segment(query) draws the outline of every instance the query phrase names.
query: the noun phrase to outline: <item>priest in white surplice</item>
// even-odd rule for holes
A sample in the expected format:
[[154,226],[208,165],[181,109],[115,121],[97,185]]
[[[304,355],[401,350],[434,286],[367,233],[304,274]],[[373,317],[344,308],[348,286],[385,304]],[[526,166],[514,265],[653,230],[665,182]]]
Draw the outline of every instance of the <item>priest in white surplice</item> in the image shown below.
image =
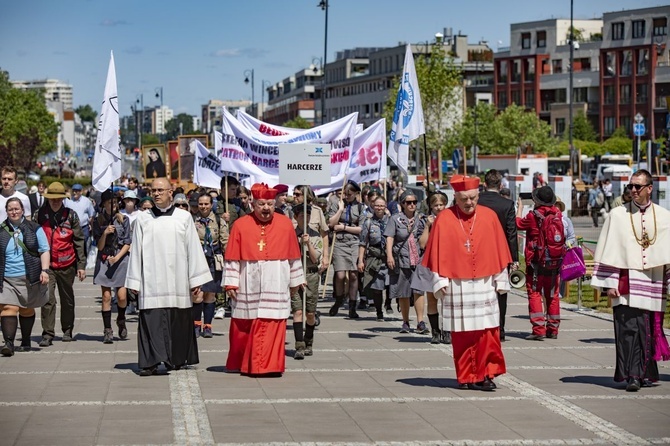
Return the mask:
[[238,219],[231,230],[225,256],[225,265],[223,283],[227,294],[231,301],[232,312],[229,338],[230,348],[226,364],[226,370],[255,376],[282,374],[285,368],[285,351],[286,321],[290,314],[290,296],[305,283],[301,260],[301,254],[291,219],[275,212],[275,198],[277,191],[262,184],[254,184],[251,189],[254,200],[252,213]]
[[200,286],[212,280],[210,272],[191,214],[172,205],[172,190],[169,181],[163,177],[153,180],[151,192],[155,203],[153,208],[139,214],[135,221],[129,262],[125,285],[128,289],[139,292],[138,359],[141,377],[156,374],[158,365],[163,362],[168,370],[199,362],[197,344],[193,328],[192,305],[192,295],[198,293]]
[[670,288],[670,211],[651,202],[653,179],[648,171],[641,169],[633,174],[627,187],[633,197],[632,201],[613,209],[608,215],[599,237],[594,258],[594,271],[590,285],[599,289],[608,289],[607,294],[612,303],[616,352],[616,366],[613,380],[626,383],[626,390],[634,392],[659,380],[658,360],[670,360],[670,348],[663,332],[663,321],[667,295]]

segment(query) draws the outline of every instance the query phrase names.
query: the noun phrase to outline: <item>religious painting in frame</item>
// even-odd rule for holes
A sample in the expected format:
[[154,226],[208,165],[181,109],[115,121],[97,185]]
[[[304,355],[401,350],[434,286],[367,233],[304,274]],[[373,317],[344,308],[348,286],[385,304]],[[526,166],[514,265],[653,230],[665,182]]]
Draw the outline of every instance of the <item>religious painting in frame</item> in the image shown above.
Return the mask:
[[144,169],[144,177],[146,183],[150,183],[154,178],[167,177],[166,158],[167,160],[166,154],[165,145],[161,144],[156,144],[152,145],[142,145],[142,157]]
[[197,140],[206,147],[208,147],[208,135],[183,135],[178,137],[179,167],[179,180],[191,182],[193,179],[193,174],[195,158],[195,153],[191,150],[190,145],[193,140]]
[[171,182],[175,183],[179,182],[179,160],[178,141],[176,140],[167,142],[168,151],[170,167],[169,177]]

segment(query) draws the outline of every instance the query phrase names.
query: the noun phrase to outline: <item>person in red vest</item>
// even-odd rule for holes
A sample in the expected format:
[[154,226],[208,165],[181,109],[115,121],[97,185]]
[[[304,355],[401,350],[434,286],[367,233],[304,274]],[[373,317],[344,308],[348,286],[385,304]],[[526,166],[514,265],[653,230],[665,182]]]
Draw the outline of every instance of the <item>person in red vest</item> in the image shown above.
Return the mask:
[[436,297],[442,300],[443,329],[452,333],[453,354],[459,387],[492,392],[496,387],[493,378],[507,372],[499,334],[499,311],[497,293],[509,290],[507,267],[512,261],[506,238],[495,212],[487,207],[477,206],[479,194],[479,178],[454,174],[450,183],[455,192],[455,204],[441,212],[436,218],[432,226],[422,264],[433,272],[433,289]]
[[231,302],[232,311],[229,334],[230,348],[226,364],[226,370],[253,376],[282,374],[285,369],[285,352],[286,322],[291,310],[291,297],[305,282],[301,260],[301,253],[291,219],[275,212],[275,199],[278,191],[260,183],[252,185],[253,213],[241,217],[231,229],[225,255],[224,277],[222,283]]

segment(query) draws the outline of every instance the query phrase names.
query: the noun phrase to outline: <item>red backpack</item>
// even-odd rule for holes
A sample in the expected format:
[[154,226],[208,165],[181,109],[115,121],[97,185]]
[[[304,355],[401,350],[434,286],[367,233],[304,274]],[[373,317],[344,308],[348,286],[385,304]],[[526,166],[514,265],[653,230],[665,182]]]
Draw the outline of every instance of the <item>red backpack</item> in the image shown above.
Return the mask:
[[551,209],[544,216],[535,209],[533,212],[536,218],[539,231],[539,235],[533,246],[534,252],[534,257],[531,263],[538,266],[543,269],[559,272],[566,250],[565,242],[566,243],[564,227],[561,214],[557,209]]

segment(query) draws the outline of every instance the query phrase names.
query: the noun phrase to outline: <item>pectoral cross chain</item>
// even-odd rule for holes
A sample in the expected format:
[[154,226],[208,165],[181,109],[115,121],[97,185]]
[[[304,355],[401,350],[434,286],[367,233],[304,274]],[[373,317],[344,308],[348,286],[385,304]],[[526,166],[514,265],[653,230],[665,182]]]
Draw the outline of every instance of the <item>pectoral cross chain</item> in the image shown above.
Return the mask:
[[259,251],[263,252],[263,249],[266,245],[265,241],[262,239],[261,241],[257,243],[258,247],[259,247]]
[[470,251],[470,249],[472,245],[471,244],[469,238],[464,244],[464,245],[467,249],[469,253]]

